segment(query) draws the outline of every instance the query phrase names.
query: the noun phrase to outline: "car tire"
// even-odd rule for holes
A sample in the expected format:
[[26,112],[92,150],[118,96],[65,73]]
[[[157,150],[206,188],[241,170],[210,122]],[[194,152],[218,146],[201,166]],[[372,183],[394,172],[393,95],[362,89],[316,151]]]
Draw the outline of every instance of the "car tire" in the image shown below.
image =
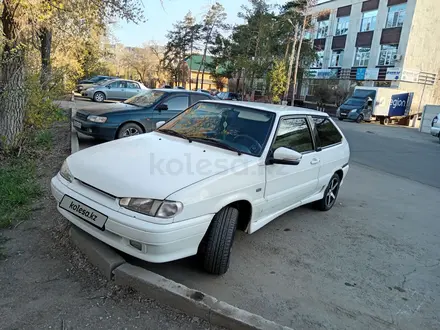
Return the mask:
[[345,120],[343,119],[345,118],[339,117],[337,118],[341,121]]
[[327,211],[331,209],[334,205],[336,201],[338,195],[341,179],[339,175],[335,173],[330,180],[330,181],[326,189],[325,189],[323,198],[315,203],[314,205],[318,210],[323,211]]
[[363,121],[364,117],[361,113],[356,119],[356,121],[355,119],[356,123],[361,123]]
[[134,123],[126,123],[120,127],[117,133],[117,139],[133,136],[137,135],[142,134],[144,133],[143,129],[138,124]]
[[211,274],[220,275],[225,274],[229,267],[231,251],[237,226],[238,218],[238,209],[231,207],[225,207],[218,212],[214,217],[201,243],[201,249],[199,249],[201,254],[204,269]]
[[106,97],[104,93],[100,92],[95,92],[97,93],[94,93],[93,97],[93,101],[98,102],[100,103],[105,101]]

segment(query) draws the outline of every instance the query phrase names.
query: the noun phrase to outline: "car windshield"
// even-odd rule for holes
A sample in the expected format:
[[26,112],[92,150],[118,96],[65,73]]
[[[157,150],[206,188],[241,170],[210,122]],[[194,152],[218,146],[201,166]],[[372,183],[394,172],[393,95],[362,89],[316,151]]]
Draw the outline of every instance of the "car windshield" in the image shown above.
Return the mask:
[[112,80],[110,79],[106,79],[108,78],[104,79],[96,83],[96,85],[102,85],[106,84],[110,81]]
[[162,98],[165,93],[165,92],[157,90],[147,90],[145,91],[140,93],[126,100],[124,103],[141,107],[148,107],[154,104],[161,98]]
[[94,77],[88,80],[92,81],[90,82],[98,82],[104,79],[105,79],[107,78],[100,76],[96,76],[98,77]]
[[366,100],[362,99],[351,98],[347,100],[346,100],[344,104],[344,105],[359,106],[363,105],[365,101]]
[[274,122],[275,114],[271,112],[226,104],[202,102],[196,104],[163,125],[157,130],[166,133],[172,131],[195,141],[213,145],[221,148],[223,144],[225,149],[237,150],[241,152],[255,156],[261,156],[270,134]]

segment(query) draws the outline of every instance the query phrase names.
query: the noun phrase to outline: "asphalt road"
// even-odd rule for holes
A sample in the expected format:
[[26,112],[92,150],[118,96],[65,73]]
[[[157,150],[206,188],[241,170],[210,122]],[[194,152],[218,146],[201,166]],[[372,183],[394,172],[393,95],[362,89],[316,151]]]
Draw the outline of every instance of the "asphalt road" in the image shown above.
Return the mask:
[[351,151],[351,162],[364,165],[374,169],[382,171],[438,188],[440,188],[440,177],[438,174],[440,163],[440,145],[438,139],[426,134],[419,133],[416,129],[401,127],[386,127],[375,124],[357,124],[349,122],[338,122],[339,127],[340,126],[349,142]]
[[164,264],[151,264],[132,259],[133,262],[195,289],[203,291],[231,304],[296,329],[440,329],[440,323],[440,225],[438,218],[440,178],[437,173],[440,160],[440,146],[437,139],[408,128],[338,122],[351,146],[351,168],[340,191],[337,205],[329,212],[318,212],[306,206],[285,214],[250,236],[239,232],[233,247],[230,269],[224,276],[216,277],[204,273],[198,265],[195,257]]

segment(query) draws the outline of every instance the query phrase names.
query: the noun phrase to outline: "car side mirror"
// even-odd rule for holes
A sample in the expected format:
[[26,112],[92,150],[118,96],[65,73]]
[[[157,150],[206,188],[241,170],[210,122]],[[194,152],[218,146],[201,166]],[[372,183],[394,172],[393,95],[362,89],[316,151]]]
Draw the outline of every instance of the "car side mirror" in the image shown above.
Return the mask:
[[106,85],[107,89],[111,89],[111,85],[107,85],[107,87]]
[[165,121],[160,121],[156,123],[156,129],[160,128],[161,126],[165,124]]
[[269,163],[272,164],[293,165],[298,165],[300,162],[302,158],[302,154],[294,150],[283,147],[279,147],[273,152],[273,156],[269,159]]
[[157,106],[156,109],[157,110],[161,111],[164,110],[168,110],[168,105],[166,104],[161,104]]

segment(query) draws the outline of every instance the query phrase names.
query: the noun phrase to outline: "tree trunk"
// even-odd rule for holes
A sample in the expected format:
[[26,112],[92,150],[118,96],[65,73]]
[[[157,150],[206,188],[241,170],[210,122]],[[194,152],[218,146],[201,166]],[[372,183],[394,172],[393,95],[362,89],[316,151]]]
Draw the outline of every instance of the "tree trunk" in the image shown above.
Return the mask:
[[237,79],[236,82],[236,87],[235,92],[237,92],[238,94],[239,90],[239,85],[242,72],[241,69],[238,73]]
[[193,48],[193,37],[192,35],[190,50],[190,55],[189,72],[189,89],[192,90],[192,64]]
[[[284,94],[283,99],[287,101],[290,85],[292,74],[293,64],[295,55],[296,47],[298,36],[298,24],[295,25],[294,34],[294,39],[290,56],[288,72],[288,76],[286,86],[286,90]],[[293,98],[292,100],[292,107],[293,105]]]
[[292,97],[292,107],[294,102],[297,86],[297,79],[299,64],[300,55],[305,32],[305,30],[307,22],[307,16],[305,16],[303,21],[303,25],[302,25],[299,43],[296,58],[293,86]]
[[41,67],[40,82],[43,89],[48,89],[51,76],[51,59],[52,37],[52,30],[45,27],[42,27],[39,32],[40,45],[41,61]]
[[4,37],[3,53],[1,54],[0,71],[0,149],[14,146],[18,142],[17,137],[22,132],[25,114],[26,97],[25,88],[25,51],[20,45],[18,38],[19,27],[17,22],[14,17],[14,9],[12,5],[9,1],[3,1],[3,9],[1,19],[2,32]]

